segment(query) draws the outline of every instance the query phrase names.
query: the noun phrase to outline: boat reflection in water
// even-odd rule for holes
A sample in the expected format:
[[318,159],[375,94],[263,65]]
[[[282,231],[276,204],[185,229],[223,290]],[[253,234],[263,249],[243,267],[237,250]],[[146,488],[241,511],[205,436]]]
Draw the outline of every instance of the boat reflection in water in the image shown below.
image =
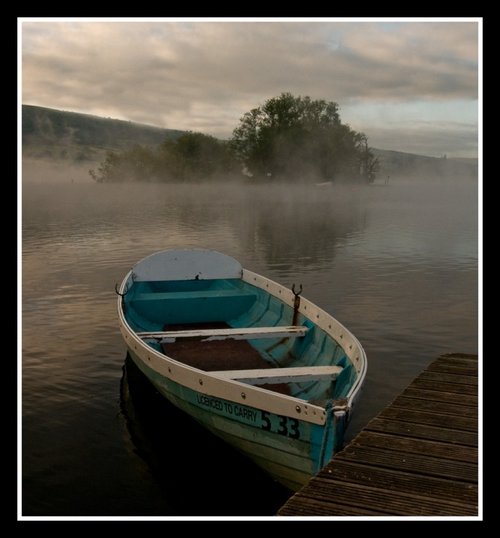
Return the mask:
[[121,410],[125,420],[127,439],[131,451],[146,463],[165,500],[166,513],[157,515],[212,515],[273,515],[290,495],[290,491],[273,480],[256,465],[229,445],[212,434],[161,396],[137,367],[127,353],[124,363],[120,389]]

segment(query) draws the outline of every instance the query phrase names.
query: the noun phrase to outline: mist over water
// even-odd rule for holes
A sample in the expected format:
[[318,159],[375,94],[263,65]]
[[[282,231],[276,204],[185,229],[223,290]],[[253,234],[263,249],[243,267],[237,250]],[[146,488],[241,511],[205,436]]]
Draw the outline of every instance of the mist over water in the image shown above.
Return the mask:
[[442,181],[424,178],[416,181],[367,186],[234,185],[210,184],[199,185],[25,184],[23,191],[23,247],[22,252],[23,348],[23,514],[28,515],[273,515],[289,494],[251,464],[164,402],[132,367],[124,377],[125,348],[118,331],[114,286],[137,260],[160,249],[198,247],[218,250],[237,258],[243,266],[288,286],[302,283],[305,296],[336,317],[359,339],[368,356],[368,372],[363,391],[348,431],[349,440],[439,354],[447,352],[477,353],[477,182],[457,179]]

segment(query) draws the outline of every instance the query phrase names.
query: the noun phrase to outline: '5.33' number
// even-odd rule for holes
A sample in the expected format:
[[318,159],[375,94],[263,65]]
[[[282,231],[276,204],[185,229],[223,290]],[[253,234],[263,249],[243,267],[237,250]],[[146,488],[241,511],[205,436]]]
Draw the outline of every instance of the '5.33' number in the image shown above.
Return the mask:
[[[277,415],[279,419],[278,429],[276,431],[278,434],[289,437],[293,439],[300,439],[299,421],[294,418]],[[269,412],[261,411],[261,420],[262,418],[261,428],[266,431],[272,431],[272,424]]]

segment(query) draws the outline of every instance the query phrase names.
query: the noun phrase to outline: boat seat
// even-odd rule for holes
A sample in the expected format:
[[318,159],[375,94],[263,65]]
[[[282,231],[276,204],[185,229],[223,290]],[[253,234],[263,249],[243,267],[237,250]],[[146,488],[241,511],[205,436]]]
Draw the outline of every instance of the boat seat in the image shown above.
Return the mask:
[[138,293],[130,298],[130,305],[139,315],[156,322],[167,320],[173,324],[201,322],[212,322],[221,320],[234,319],[250,309],[257,299],[257,294],[235,289],[207,289],[209,290],[158,292]]
[[183,338],[198,339],[202,341],[213,341],[229,339],[240,340],[267,338],[275,338],[304,337],[309,328],[305,326],[275,326],[273,327],[230,328],[208,329],[199,329],[151,332],[138,332],[137,335],[144,340],[154,340],[163,343],[173,343],[179,338]]
[[212,371],[211,374],[223,379],[227,379],[234,380],[252,385],[261,385],[269,383],[284,383],[305,381],[309,381],[327,377],[334,379],[342,372],[343,368],[339,366],[313,366],[309,367],[293,367],[264,369]]
[[187,291],[149,292],[138,293],[131,299],[135,302],[140,301],[177,300],[183,301],[193,299],[227,298],[232,298],[249,297],[253,299],[257,296],[255,293],[248,292],[235,289],[206,289],[208,290]]

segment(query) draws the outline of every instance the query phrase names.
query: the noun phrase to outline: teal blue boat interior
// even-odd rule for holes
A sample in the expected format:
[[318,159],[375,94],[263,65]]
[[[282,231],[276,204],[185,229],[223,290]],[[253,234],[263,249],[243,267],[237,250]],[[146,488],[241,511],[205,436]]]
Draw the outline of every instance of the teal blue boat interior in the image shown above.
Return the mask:
[[[293,309],[275,297],[256,287],[239,279],[216,279],[210,280],[135,282],[125,296],[125,315],[128,323],[137,332],[162,331],[166,326],[192,324],[196,326],[212,322],[223,322],[232,328],[285,326],[292,325],[294,314]],[[294,325],[305,325],[309,330],[304,338],[283,338],[249,339],[248,343],[257,350],[261,357],[274,367],[324,366],[337,365],[344,369],[333,382],[327,378],[289,384],[291,395],[311,402],[321,402],[345,397],[357,375],[342,347],[330,336],[303,315],[299,314]],[[159,351],[162,347],[155,342],[147,343]]]

